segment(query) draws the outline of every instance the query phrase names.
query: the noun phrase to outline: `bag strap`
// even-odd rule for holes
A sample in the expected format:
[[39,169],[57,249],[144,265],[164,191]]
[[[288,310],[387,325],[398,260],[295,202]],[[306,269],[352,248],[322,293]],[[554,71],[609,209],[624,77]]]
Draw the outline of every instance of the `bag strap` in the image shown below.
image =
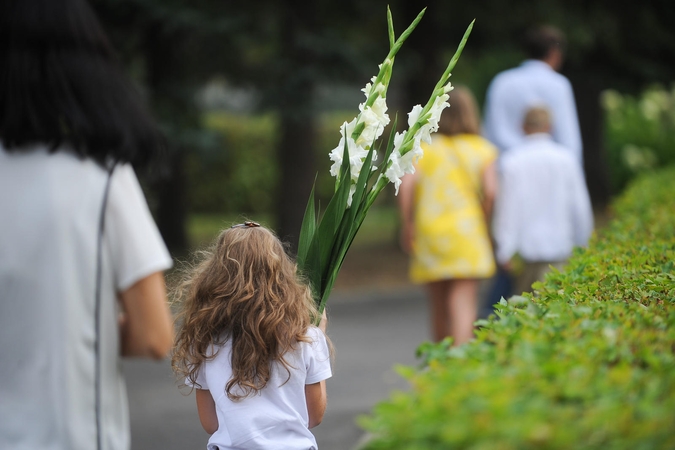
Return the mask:
[[102,404],[101,400],[102,396],[101,367],[101,316],[100,318],[101,304],[102,274],[102,264],[103,242],[105,226],[105,218],[112,176],[115,166],[113,165],[108,171],[99,217],[97,242],[95,298],[95,343],[94,347],[95,355],[95,413],[97,436],[97,450],[102,450],[103,446],[102,439]]

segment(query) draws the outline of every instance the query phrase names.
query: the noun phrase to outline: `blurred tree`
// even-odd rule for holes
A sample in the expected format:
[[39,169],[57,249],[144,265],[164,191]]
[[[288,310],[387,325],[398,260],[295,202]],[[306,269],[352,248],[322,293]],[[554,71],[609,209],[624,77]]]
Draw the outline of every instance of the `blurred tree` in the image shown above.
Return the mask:
[[[169,139],[169,159],[151,184],[158,224],[171,251],[180,252],[186,248],[185,218],[188,209],[184,171],[185,152],[209,142],[199,138],[200,119],[194,100],[195,91],[212,76],[223,73],[230,83],[256,87],[262,94],[261,108],[276,110],[281,124],[277,155],[281,174],[277,205],[277,232],[294,244],[315,172],[314,152],[316,105],[313,91],[319,79],[341,79],[345,73],[356,73],[363,64],[356,51],[344,42],[361,40],[368,30],[355,30],[350,13],[359,8],[359,2],[346,2],[339,5],[326,1],[307,3],[297,0],[274,1],[264,0],[254,3],[205,0],[95,0],[93,4],[132,74],[146,90],[152,107],[165,128]],[[386,49],[386,24],[383,8],[380,12],[383,49]]]
[[[195,89],[219,73],[231,84],[254,87],[261,95],[260,108],[275,110],[280,126],[276,155],[280,169],[276,228],[281,236],[295,243],[304,207],[315,173],[315,119],[321,105],[316,104],[315,88],[322,83],[337,81],[362,86],[373,75],[387,48],[385,10],[390,4],[398,34],[424,6],[413,0],[332,1],[268,0],[245,2],[210,0],[92,0],[131,73],[146,89],[152,105],[168,133],[172,157],[154,186],[158,224],[172,250],[185,249],[186,184],[182,173],[184,153],[208,146],[194,102]],[[474,30],[452,81],[469,85],[481,102],[488,83],[497,72],[513,66],[523,60],[518,44],[521,33],[534,23],[552,23],[567,33],[569,44],[565,71],[575,87],[584,143],[587,178],[595,202],[604,204],[609,192],[603,157],[602,116],[598,95],[602,89],[637,90],[652,82],[669,82],[675,79],[675,36],[671,25],[675,11],[669,0],[645,0],[640,3],[588,0],[480,0],[462,3],[429,0],[427,15],[397,58],[390,99],[390,110],[408,111],[413,103],[424,103],[436,78],[455,49],[468,23],[476,18]]]
[[217,21],[211,16],[213,1],[96,0],[92,2],[121,57],[135,80],[139,83],[167,136],[168,145],[166,159],[162,166],[153,168],[145,178],[150,188],[149,197],[162,235],[172,253],[182,253],[187,249],[186,218],[188,207],[186,200],[185,156],[187,151],[209,144],[200,133],[200,113],[197,109],[194,100],[195,90],[204,83],[216,68],[209,63],[209,59],[202,44],[209,43],[215,30],[229,28],[235,25],[220,14]]

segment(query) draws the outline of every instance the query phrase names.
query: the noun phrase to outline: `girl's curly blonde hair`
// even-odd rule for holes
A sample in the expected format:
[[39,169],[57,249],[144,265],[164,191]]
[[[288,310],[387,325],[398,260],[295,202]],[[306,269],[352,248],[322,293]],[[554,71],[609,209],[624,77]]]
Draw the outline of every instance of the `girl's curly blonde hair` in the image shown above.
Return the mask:
[[203,363],[215,356],[210,348],[211,344],[220,345],[229,339],[232,347],[232,377],[226,385],[226,393],[231,400],[236,401],[257,393],[266,386],[270,378],[272,362],[279,362],[290,374],[288,362],[284,358],[285,354],[295,348],[296,343],[310,341],[306,333],[318,313],[308,285],[299,279],[295,262],[287,255],[282,243],[269,229],[257,227],[232,227],[221,232],[214,246],[201,263],[190,270],[176,292],[176,300],[180,307],[178,318],[179,323],[172,360],[172,367],[178,375],[184,377],[194,386],[199,386],[196,380],[198,372]]

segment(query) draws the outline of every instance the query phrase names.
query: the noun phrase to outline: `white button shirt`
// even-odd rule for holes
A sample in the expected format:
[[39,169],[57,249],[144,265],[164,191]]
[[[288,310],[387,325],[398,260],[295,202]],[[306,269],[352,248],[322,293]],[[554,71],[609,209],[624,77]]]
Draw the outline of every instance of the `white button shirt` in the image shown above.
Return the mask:
[[523,145],[510,149],[503,157],[501,163],[500,190],[496,199],[493,224],[493,233],[497,247],[496,254],[498,263],[505,264],[518,252],[527,262],[564,261],[571,255],[574,246],[586,246],[593,229],[593,213],[581,166],[572,157],[567,149],[554,142],[548,134],[540,133],[526,136]]
[[571,85],[568,79],[554,70],[545,62],[537,60],[526,60],[518,67],[499,73],[492,81],[487,91],[484,115],[483,133],[485,137],[496,145],[502,153],[523,142],[524,134],[522,127],[526,111],[533,106],[546,106],[552,114],[552,128],[551,133],[554,140],[567,148],[578,162],[582,165],[582,143],[574,97]]

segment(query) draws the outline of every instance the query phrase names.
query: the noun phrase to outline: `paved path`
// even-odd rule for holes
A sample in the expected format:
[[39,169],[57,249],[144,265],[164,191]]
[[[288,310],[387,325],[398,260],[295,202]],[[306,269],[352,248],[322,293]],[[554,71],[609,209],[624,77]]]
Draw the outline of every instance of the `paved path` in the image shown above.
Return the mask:
[[[388,397],[392,390],[407,388],[406,383],[392,369],[396,364],[415,365],[414,351],[421,341],[429,339],[426,301],[421,290],[412,287],[390,292],[337,293],[328,303],[329,321],[328,333],[335,347],[334,376],[327,383],[329,401],[323,423],[313,430],[321,450],[351,450],[364,435],[355,422],[356,417],[369,412],[377,402]],[[205,449],[208,437],[199,424],[193,395],[185,397],[179,393],[168,362],[159,363],[140,361],[125,361],[124,368],[128,382],[132,436],[132,450],[172,450]]]

